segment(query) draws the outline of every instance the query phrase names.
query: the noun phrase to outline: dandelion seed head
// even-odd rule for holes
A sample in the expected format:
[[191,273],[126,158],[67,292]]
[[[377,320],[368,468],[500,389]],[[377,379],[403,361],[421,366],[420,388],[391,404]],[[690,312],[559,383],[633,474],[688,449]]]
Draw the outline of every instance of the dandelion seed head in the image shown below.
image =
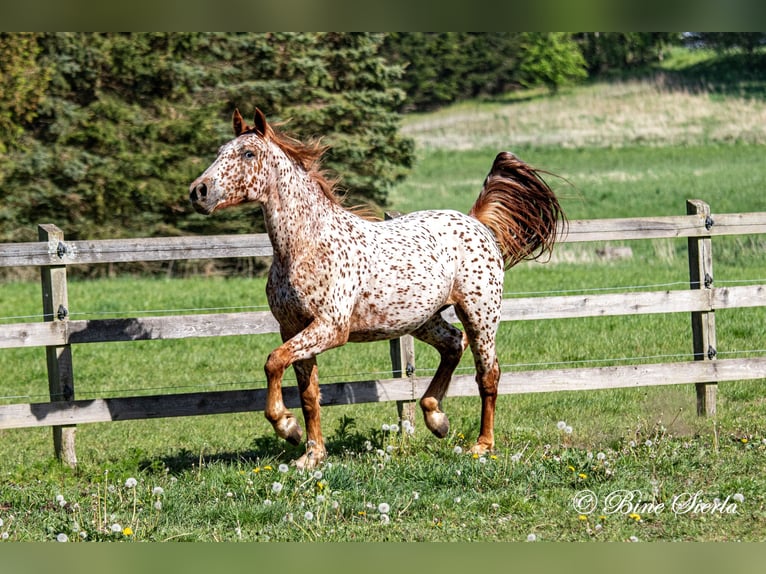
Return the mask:
[[266,499],[263,501],[263,505],[269,507],[267,506],[271,506],[273,504],[271,500],[270,499]]
[[389,515],[387,514],[381,514],[380,517],[381,522],[384,524],[389,524],[390,520]]
[[511,456],[511,462],[516,463],[520,462],[522,455],[521,453],[515,453],[515,454]]
[[567,425],[564,430],[565,433],[568,434],[572,434],[573,430],[573,429],[571,426]]
[[55,501],[58,503],[60,503],[65,500],[64,496],[60,494],[59,494],[55,497]]
[[389,432],[390,428],[390,426],[389,425],[384,423],[381,428],[383,432]]
[[323,475],[322,471],[318,470],[315,470],[312,476],[316,480],[321,480],[323,476]]
[[314,519],[314,515],[313,512],[310,511],[306,511],[304,515],[304,519],[307,521],[311,521]]
[[527,539],[526,537],[527,542],[535,542],[537,539],[536,535],[534,533],[530,533],[529,535],[528,533]]
[[122,528],[120,524],[119,523],[115,523],[111,525],[111,531],[114,533],[118,533],[122,532]]
[[454,453],[459,455],[460,454],[463,452],[462,447],[458,445],[456,445],[453,450]]
[[390,511],[390,507],[388,503],[383,502],[378,505],[378,512],[382,514],[388,514]]
[[287,473],[289,470],[289,468],[287,464],[286,464],[283,463],[278,466],[278,471],[281,473]]
[[271,487],[272,491],[273,492],[278,494],[282,491],[283,487],[282,483],[278,482],[273,482]]
[[64,543],[69,541],[67,534],[63,533],[59,533],[56,538],[57,542]]
[[483,456],[482,456],[478,458],[479,463],[484,464],[486,464],[487,460],[487,458]]
[[740,493],[735,493],[732,497],[735,501],[740,503],[744,502],[744,495]]
[[5,540],[7,540],[9,537],[9,533],[6,531],[5,531],[1,534],[0,535],[0,539]]
[[597,460],[602,461],[606,458],[606,457],[605,453],[601,452],[598,452],[596,456]]
[[134,477],[129,477],[125,482],[125,487],[128,488],[133,488],[137,485],[137,481]]
[[155,501],[154,506],[155,509],[157,510],[161,510],[162,508],[162,502],[158,500],[159,501]]
[[567,426],[566,422],[562,420],[563,421],[558,421],[557,425],[556,425],[558,430],[563,431],[566,427]]
[[164,490],[163,488],[159,486],[155,486],[152,491],[152,494],[156,496],[160,496],[164,494]]
[[645,444],[646,447],[651,447],[653,445],[653,441],[652,443],[651,439],[647,439],[644,444]]

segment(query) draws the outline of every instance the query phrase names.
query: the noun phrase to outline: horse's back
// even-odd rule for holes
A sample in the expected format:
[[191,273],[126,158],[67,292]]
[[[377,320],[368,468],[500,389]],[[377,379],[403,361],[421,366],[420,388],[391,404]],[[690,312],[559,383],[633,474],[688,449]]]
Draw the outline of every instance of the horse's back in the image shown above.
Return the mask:
[[488,297],[495,299],[501,295],[503,276],[502,257],[491,233],[485,226],[473,218],[456,211],[434,210],[411,213],[392,220],[370,224],[367,228],[367,239],[370,249],[365,261],[361,263],[367,269],[361,279],[352,317],[350,339],[359,341],[390,338],[416,329],[446,305],[473,305],[472,301]]

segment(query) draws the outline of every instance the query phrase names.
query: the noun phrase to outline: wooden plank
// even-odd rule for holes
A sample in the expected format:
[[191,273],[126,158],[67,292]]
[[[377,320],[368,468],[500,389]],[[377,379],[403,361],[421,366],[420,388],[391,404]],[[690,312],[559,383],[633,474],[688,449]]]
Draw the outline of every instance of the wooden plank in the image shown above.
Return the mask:
[[[4,243],[0,245],[0,267],[16,267],[61,264],[82,264],[258,256],[265,257],[273,255],[267,234],[228,235],[140,238],[54,242]],[[569,222],[567,231],[562,230],[559,241],[566,243],[705,236],[757,234],[766,232],[766,212],[738,214],[712,214],[713,226],[707,231],[704,219],[695,215],[613,219],[574,220]]]
[[[224,391],[53,402],[45,403],[0,405],[0,429],[20,428],[171,417],[206,415],[240,412],[262,411],[265,405],[265,389]],[[766,358],[752,358],[626,366],[503,372],[499,386],[499,394],[515,394],[535,392],[573,391],[682,384],[690,384],[712,379],[721,381],[766,379]],[[321,385],[321,405],[328,406],[406,400],[411,396],[412,388],[409,379],[394,379],[335,383]],[[455,377],[447,394],[451,397],[479,395],[473,374]],[[284,402],[289,408],[298,409],[300,404],[297,387],[283,387]],[[430,381],[429,377],[415,377],[415,392],[421,396]]]
[[271,256],[273,252],[267,234],[242,234],[236,235],[197,236],[94,240],[37,242],[4,244],[0,245],[0,267],[53,265],[60,264],[86,264],[149,261],[238,257]]
[[[198,337],[249,335],[279,332],[278,324],[269,311],[256,312],[228,313],[116,319],[72,320],[64,322],[41,322],[0,325],[0,349],[59,345],[78,343],[171,339]],[[502,301],[502,321],[557,319],[593,316],[702,311],[713,309],[766,306],[766,285],[720,287],[704,291],[688,290],[547,297],[511,298]],[[457,323],[458,319],[451,308],[442,313],[447,320]]]

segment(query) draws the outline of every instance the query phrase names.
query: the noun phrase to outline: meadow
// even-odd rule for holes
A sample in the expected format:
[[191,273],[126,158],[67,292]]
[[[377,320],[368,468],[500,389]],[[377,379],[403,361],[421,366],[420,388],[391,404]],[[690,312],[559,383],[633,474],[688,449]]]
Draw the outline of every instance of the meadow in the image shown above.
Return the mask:
[[[52,459],[51,429],[0,430],[0,541],[555,541],[762,540],[766,518],[766,402],[759,381],[720,383],[717,417],[697,418],[693,385],[503,396],[498,399],[496,452],[483,458],[465,454],[478,432],[479,398],[446,398],[451,433],[441,441],[427,433],[418,414],[412,434],[399,423],[394,403],[326,408],[322,418],[331,458],[320,469],[302,474],[289,464],[301,451],[277,439],[261,413],[81,425],[77,430],[78,468],[69,470]],[[551,95],[530,91],[501,100],[464,103],[429,114],[407,116],[402,129],[418,142],[418,162],[408,180],[390,193],[391,208],[403,212],[427,208],[469,209],[497,152],[506,149],[560,177],[548,176],[571,220],[684,214],[686,199],[703,198],[717,212],[765,211],[766,99],[762,92],[677,80],[671,62],[662,73],[620,82],[588,84]],[[263,387],[263,361],[277,341],[276,335],[187,340],[79,345],[73,351],[77,398]],[[688,314],[504,323],[498,337],[501,366],[508,371],[560,364],[573,366],[688,359],[692,349]],[[521,264],[506,273],[506,296],[681,288],[688,282],[685,240],[655,240],[609,246],[631,248],[630,257],[604,258],[599,244],[561,245],[550,262]],[[266,308],[263,277],[145,278],[119,275],[108,279],[70,281],[71,317],[77,318]],[[713,246],[716,285],[766,282],[766,237],[715,238]],[[43,349],[13,349],[0,352],[2,403],[45,401],[47,390]],[[389,376],[388,343],[345,346],[320,356],[320,380],[329,382]],[[716,312],[719,356],[764,356],[766,310],[755,308]],[[40,319],[39,285],[32,281],[8,281],[1,286],[0,317],[5,322]],[[436,353],[418,343],[415,362],[419,376],[434,372]],[[470,373],[471,361],[467,355],[460,369]]]

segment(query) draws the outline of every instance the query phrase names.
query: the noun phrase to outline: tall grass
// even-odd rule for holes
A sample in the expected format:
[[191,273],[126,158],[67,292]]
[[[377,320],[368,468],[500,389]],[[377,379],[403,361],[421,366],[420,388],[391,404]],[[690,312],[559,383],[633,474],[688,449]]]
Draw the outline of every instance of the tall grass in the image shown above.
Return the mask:
[[[72,471],[51,460],[50,429],[0,430],[0,540],[249,540],[253,541],[660,540],[761,540],[765,520],[766,433],[761,381],[720,384],[717,418],[701,419],[695,415],[693,386],[512,395],[498,398],[497,449],[491,456],[476,458],[464,454],[478,432],[479,402],[475,397],[445,399],[452,430],[442,442],[429,435],[418,417],[413,435],[402,431],[391,403],[335,407],[322,411],[331,460],[314,475],[286,466],[302,449],[277,440],[261,413],[81,425],[77,430],[78,468]],[[531,163],[566,178],[551,178],[571,219],[683,214],[687,197],[707,200],[715,212],[762,211],[766,165],[763,160],[764,101],[712,95],[654,80],[586,86],[556,96],[467,104],[407,120],[406,130],[418,139],[419,160],[410,179],[391,193],[393,209],[451,208],[468,210],[497,151],[510,148]],[[171,341],[79,345],[72,349],[78,398],[257,387],[265,385],[262,364],[278,338],[268,335]],[[685,314],[504,323],[497,338],[504,371],[543,368],[552,364],[618,364],[690,355],[690,319]],[[615,260],[598,255],[599,245],[562,245],[552,262],[520,264],[506,274],[506,296],[683,287],[688,278],[684,240],[622,242],[632,256]],[[264,308],[264,278],[200,278],[176,280],[124,277],[94,281],[72,280],[68,293],[73,318]],[[13,349],[0,352],[1,402],[44,401],[47,390],[43,349]],[[766,275],[763,238],[715,238],[714,267],[716,284],[763,281]],[[387,343],[344,346],[319,357],[321,382],[388,376],[390,362]],[[742,357],[764,348],[765,309],[739,309],[716,313],[719,353]],[[32,282],[3,283],[0,316],[5,321],[40,319],[40,287]],[[438,362],[433,350],[417,344],[416,373],[429,374]],[[605,503],[609,494],[638,493],[618,509]],[[699,497],[695,508],[671,507],[686,495]],[[590,494],[599,498],[594,510],[578,505]],[[459,368],[471,369],[468,355]]]

